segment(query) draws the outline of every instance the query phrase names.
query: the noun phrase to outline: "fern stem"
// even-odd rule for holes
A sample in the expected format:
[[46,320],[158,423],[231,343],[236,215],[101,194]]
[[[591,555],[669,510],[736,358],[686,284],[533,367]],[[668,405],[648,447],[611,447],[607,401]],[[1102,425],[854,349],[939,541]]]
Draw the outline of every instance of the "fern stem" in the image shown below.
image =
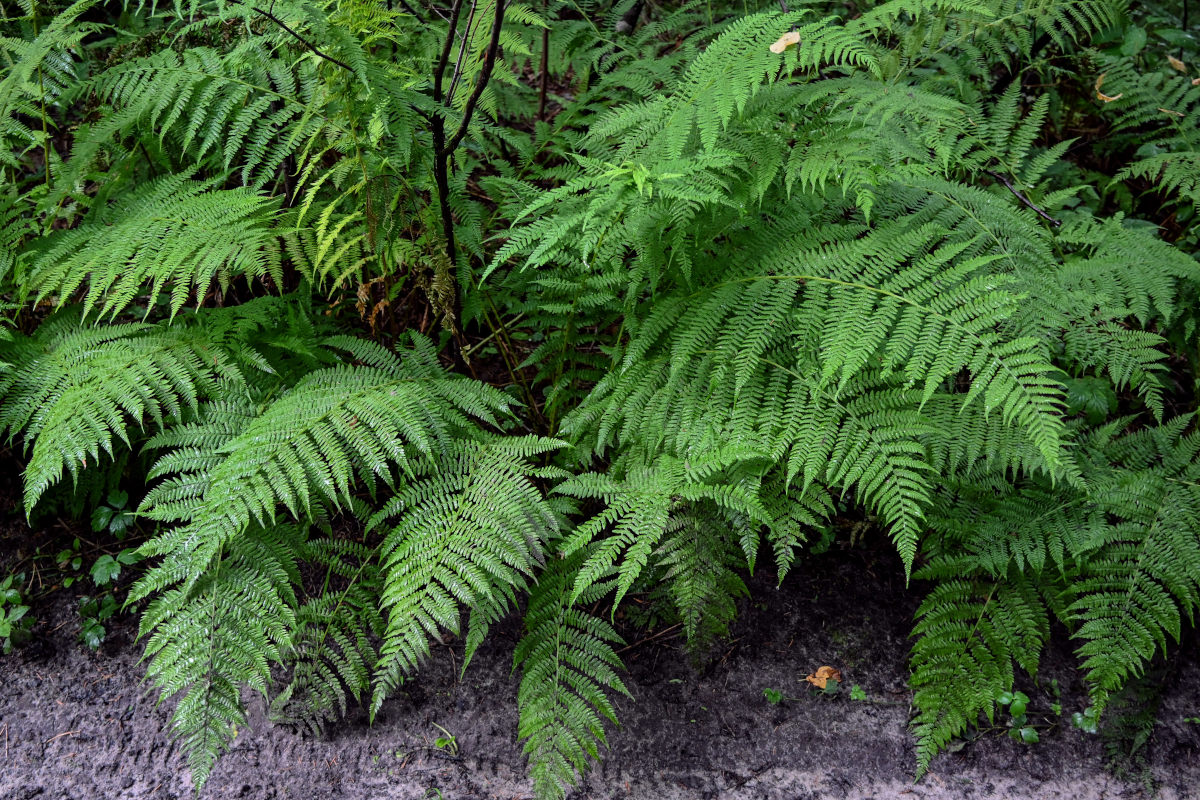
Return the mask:
[[489,43],[485,55],[485,59],[472,93],[469,97],[464,109],[463,116],[460,126],[441,149],[441,156],[449,157],[456,149],[466,134],[479,99],[489,83],[499,48],[500,35],[505,15],[505,0],[496,0],[495,14]]

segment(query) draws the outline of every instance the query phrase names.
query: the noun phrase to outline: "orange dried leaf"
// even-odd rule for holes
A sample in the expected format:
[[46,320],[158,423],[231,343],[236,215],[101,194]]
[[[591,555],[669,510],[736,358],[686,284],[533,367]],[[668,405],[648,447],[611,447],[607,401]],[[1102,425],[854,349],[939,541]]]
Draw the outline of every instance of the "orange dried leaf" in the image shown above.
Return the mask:
[[827,685],[828,680],[832,679],[840,683],[842,679],[840,671],[835,668],[828,666],[821,666],[815,673],[806,676],[805,680],[819,689],[825,689]]
[[1192,85],[1200,86],[1200,78],[1197,78],[1192,80]]
[[1168,55],[1167,60],[1171,67],[1181,72],[1187,72],[1187,65],[1181,60],[1172,56]]
[[769,48],[772,53],[779,54],[783,53],[788,47],[798,45],[801,40],[798,31],[791,31],[786,33],[775,42]]

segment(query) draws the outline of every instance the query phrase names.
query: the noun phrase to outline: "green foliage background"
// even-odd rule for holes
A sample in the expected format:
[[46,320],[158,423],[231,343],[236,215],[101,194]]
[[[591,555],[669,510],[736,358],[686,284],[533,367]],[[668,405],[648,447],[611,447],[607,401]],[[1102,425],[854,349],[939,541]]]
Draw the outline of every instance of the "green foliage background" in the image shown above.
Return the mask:
[[780,579],[844,517],[864,518],[892,539],[906,574],[926,594],[915,621],[912,657],[918,777],[941,747],[995,710],[1019,669],[1034,674],[1054,620],[1074,637],[1095,711],[1190,625],[1200,597],[1200,438],[1193,423],[1198,269],[1194,225],[1200,194],[1200,61],[1180,3],[1127,6],[1113,0],[904,0],[764,5],[457,1],[448,8],[382,0],[21,1],[0,20],[0,288],[6,307],[0,354],[0,428],[25,452],[25,509],[31,515],[91,506],[118,484],[137,495],[147,564],[131,591],[153,682],[178,701],[172,722],[200,787],[243,718],[242,686],[269,695],[277,718],[318,727],[360,701],[374,714],[445,631],[465,637],[468,659],[500,617],[522,613],[520,727],[538,797],[561,797],[605,741],[623,680],[611,615],[627,594],[649,589],[698,651],[729,628],[748,573],[769,560]]

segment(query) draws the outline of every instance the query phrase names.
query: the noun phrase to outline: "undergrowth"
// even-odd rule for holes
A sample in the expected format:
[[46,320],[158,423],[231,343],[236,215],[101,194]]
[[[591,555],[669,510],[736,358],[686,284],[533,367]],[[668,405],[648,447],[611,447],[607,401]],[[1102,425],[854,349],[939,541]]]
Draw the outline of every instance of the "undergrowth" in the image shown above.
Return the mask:
[[613,615],[626,596],[648,590],[697,652],[729,629],[750,571],[769,559],[781,578],[849,514],[887,531],[913,586],[923,592],[911,648],[918,777],[936,753],[1011,696],[1018,670],[1034,674],[1055,620],[1074,636],[1094,715],[1131,690],[1191,622],[1200,597],[1200,435],[1193,426],[1197,306],[1196,211],[1200,198],[1200,65],[1175,3],[1128,7],[1117,0],[905,0],[767,5],[365,0],[124,0],[22,0],[0,20],[0,285],[7,324],[0,332],[0,429],[23,449],[26,514],[93,513],[120,486],[147,532],[126,606],[139,609],[150,680],[177,703],[172,723],[200,788],[245,716],[243,686],[269,696],[275,718],[316,728],[363,702],[373,717],[446,632],[465,639],[467,662],[499,618],[521,613],[519,725],[538,797],[561,797],[606,742],[624,686]]

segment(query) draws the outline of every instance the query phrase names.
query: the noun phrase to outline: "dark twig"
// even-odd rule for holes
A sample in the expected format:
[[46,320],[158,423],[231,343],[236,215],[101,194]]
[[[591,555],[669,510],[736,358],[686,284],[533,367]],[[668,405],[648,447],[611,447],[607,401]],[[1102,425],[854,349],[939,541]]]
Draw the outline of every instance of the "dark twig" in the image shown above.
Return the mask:
[[660,638],[666,635],[671,634],[681,627],[681,623],[676,623],[649,636],[641,640],[616,651],[619,654],[631,650],[649,642]]
[[399,0],[400,4],[405,10],[419,21],[425,24],[425,20],[418,11],[417,11],[405,0]]
[[618,21],[615,26],[615,31],[619,34],[627,35],[632,33],[635,29],[640,18],[644,4],[644,0],[637,0],[625,13]]
[[434,71],[433,82],[433,96],[435,101],[440,103],[443,99],[442,86],[444,73],[449,60],[449,55],[454,41],[463,0],[454,0],[448,21],[449,27],[445,41]]
[[543,28],[542,35],[542,50],[541,54],[537,119],[544,121],[547,100],[548,82],[549,77],[548,72],[548,68],[549,48],[550,44],[549,37],[549,28]]
[[[448,161],[443,154],[445,147],[445,120],[441,113],[432,115],[431,130],[434,148],[434,176],[439,199],[439,205],[447,251],[451,264],[455,264],[455,246],[452,214],[449,204]],[[433,100],[440,104],[443,100],[443,84],[444,74],[455,37],[459,17],[463,0],[454,0],[450,13],[449,26],[444,44],[435,67],[433,78]]]
[[474,21],[474,17],[478,6],[478,0],[471,0],[471,5],[468,15],[465,31],[460,40],[459,53],[457,57],[449,89],[446,94],[446,106],[452,106],[455,93],[462,75],[462,63],[469,44]]
[[785,14],[790,13],[786,0],[779,0],[779,4],[783,13]]
[[316,55],[323,59],[344,69],[353,74],[354,69],[344,62],[323,52],[280,19],[270,12],[255,6],[251,6],[241,0],[228,0],[229,3],[247,7],[275,23]]
[[448,157],[457,147],[467,132],[473,113],[482,94],[489,82],[494,66],[499,47],[499,42],[505,11],[505,0],[496,0],[495,15],[489,43],[483,64],[472,93],[464,109],[462,122],[456,133],[452,136],[441,151],[441,155]]
[[1061,226],[1062,222],[1048,214],[1042,209],[1031,201],[1016,188],[1012,184],[1008,179],[1001,174],[991,170],[984,170],[990,175],[997,179],[1019,200],[1039,216],[1056,227]]
[[[449,181],[450,159],[466,134],[478,102],[490,79],[496,60],[505,10],[504,0],[495,0],[495,17],[483,64],[476,80],[474,88],[465,105],[460,125],[453,135],[447,139],[444,115],[436,113],[432,120],[432,136],[434,148],[434,175],[447,257],[451,266],[457,266],[457,251],[455,239],[453,214],[449,201]],[[456,36],[463,0],[454,0],[446,38],[435,69],[433,88],[434,101],[440,104],[449,105],[453,97],[443,95],[442,85],[452,46]],[[452,303],[453,354],[456,361],[471,369],[465,352],[466,340],[456,321],[461,320],[461,291],[456,286]],[[462,38],[459,63],[464,50],[469,46],[469,22],[468,31]],[[451,85],[451,96],[459,80],[459,67],[457,63]],[[477,0],[472,0],[472,19]]]

